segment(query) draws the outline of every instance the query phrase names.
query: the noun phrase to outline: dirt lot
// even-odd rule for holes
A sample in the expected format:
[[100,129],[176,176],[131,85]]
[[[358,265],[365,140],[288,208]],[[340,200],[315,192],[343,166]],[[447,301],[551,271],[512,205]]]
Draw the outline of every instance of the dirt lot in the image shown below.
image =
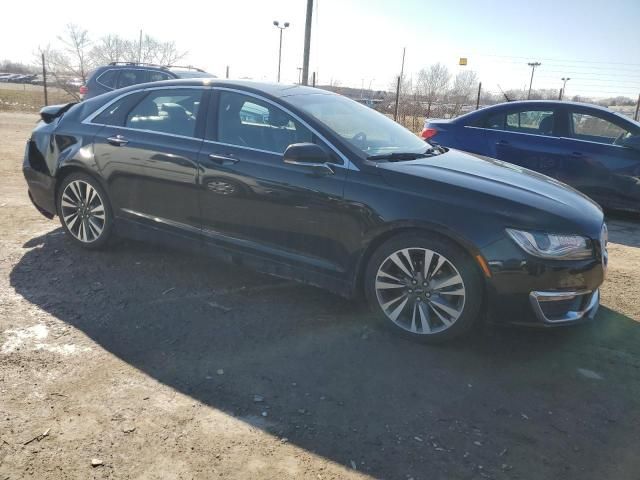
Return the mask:
[[[4,111],[9,112],[38,112],[42,106],[44,101],[43,87],[38,85],[10,83],[0,83],[0,112]],[[49,85],[48,90],[48,97],[49,105],[61,104],[75,101],[72,96],[63,90]]]
[[30,114],[0,113],[0,479],[118,478],[233,479],[273,478],[498,479],[638,479],[640,474],[640,281],[640,218],[610,219],[611,244],[610,271],[603,292],[603,305],[594,323],[554,332],[486,328],[474,338],[445,347],[424,347],[371,328],[363,308],[317,289],[285,282],[183,253],[123,241],[112,251],[91,254],[72,247],[56,221],[47,221],[29,204],[20,168],[24,142],[37,117]]

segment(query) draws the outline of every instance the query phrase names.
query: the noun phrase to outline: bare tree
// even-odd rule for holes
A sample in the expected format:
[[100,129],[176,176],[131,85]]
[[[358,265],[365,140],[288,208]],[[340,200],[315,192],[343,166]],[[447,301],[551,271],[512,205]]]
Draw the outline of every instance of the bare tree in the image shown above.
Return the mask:
[[446,66],[440,63],[429,66],[429,70],[421,69],[418,75],[417,86],[421,96],[426,103],[427,108],[426,113],[427,118],[431,116],[432,105],[438,100],[443,98],[446,92],[451,76]]
[[473,95],[477,88],[478,82],[477,74],[471,70],[466,70],[457,74],[454,80],[453,85],[449,93],[449,102],[451,103],[450,116],[453,117],[457,116],[461,113],[463,106],[470,103]]
[[130,40],[124,39],[116,35],[108,35],[101,38],[91,51],[92,59],[98,64],[104,64],[114,62],[134,62],[151,63],[161,65],[172,65],[184,58],[187,52],[177,50],[175,42],[162,42],[148,35],[143,38],[141,43],[139,40]]
[[110,34],[103,37],[94,45],[91,51],[91,56],[96,64],[107,64],[113,62],[124,61],[124,54],[127,49],[126,45],[127,41],[119,37],[120,36]]
[[54,48],[50,46],[40,48],[37,54],[37,63],[40,63],[40,55],[44,52],[47,72],[54,84],[65,91],[75,99],[79,100],[78,83],[85,83],[88,75],[93,66],[90,53],[91,42],[87,30],[75,24],[68,24],[64,34],[58,37],[59,48]]

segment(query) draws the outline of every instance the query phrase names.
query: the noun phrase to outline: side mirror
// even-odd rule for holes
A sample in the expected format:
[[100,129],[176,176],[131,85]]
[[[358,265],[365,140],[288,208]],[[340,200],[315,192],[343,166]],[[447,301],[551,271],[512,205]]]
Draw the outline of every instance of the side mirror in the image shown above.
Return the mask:
[[297,143],[289,145],[284,153],[283,159],[286,164],[301,166],[308,168],[318,175],[324,175],[335,173],[329,164],[330,156],[318,145],[311,143]]
[[633,135],[628,137],[622,142],[622,146],[630,148],[637,150],[640,150],[640,135]]

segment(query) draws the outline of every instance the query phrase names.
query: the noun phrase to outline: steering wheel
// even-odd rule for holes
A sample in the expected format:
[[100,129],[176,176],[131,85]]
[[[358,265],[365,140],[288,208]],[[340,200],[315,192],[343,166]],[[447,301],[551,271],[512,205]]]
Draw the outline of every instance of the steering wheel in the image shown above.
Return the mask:
[[365,132],[361,131],[357,133],[351,138],[356,142],[358,143],[362,146],[365,146],[365,143],[367,139],[367,136]]

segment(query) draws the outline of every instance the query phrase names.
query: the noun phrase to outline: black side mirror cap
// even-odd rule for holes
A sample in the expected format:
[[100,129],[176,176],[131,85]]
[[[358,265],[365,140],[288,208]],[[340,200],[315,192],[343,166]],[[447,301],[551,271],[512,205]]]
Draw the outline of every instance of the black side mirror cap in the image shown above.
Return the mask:
[[309,165],[307,166],[322,164],[326,163],[330,161],[329,155],[319,145],[312,143],[296,143],[288,146],[284,153],[283,159],[285,163],[296,165]]

